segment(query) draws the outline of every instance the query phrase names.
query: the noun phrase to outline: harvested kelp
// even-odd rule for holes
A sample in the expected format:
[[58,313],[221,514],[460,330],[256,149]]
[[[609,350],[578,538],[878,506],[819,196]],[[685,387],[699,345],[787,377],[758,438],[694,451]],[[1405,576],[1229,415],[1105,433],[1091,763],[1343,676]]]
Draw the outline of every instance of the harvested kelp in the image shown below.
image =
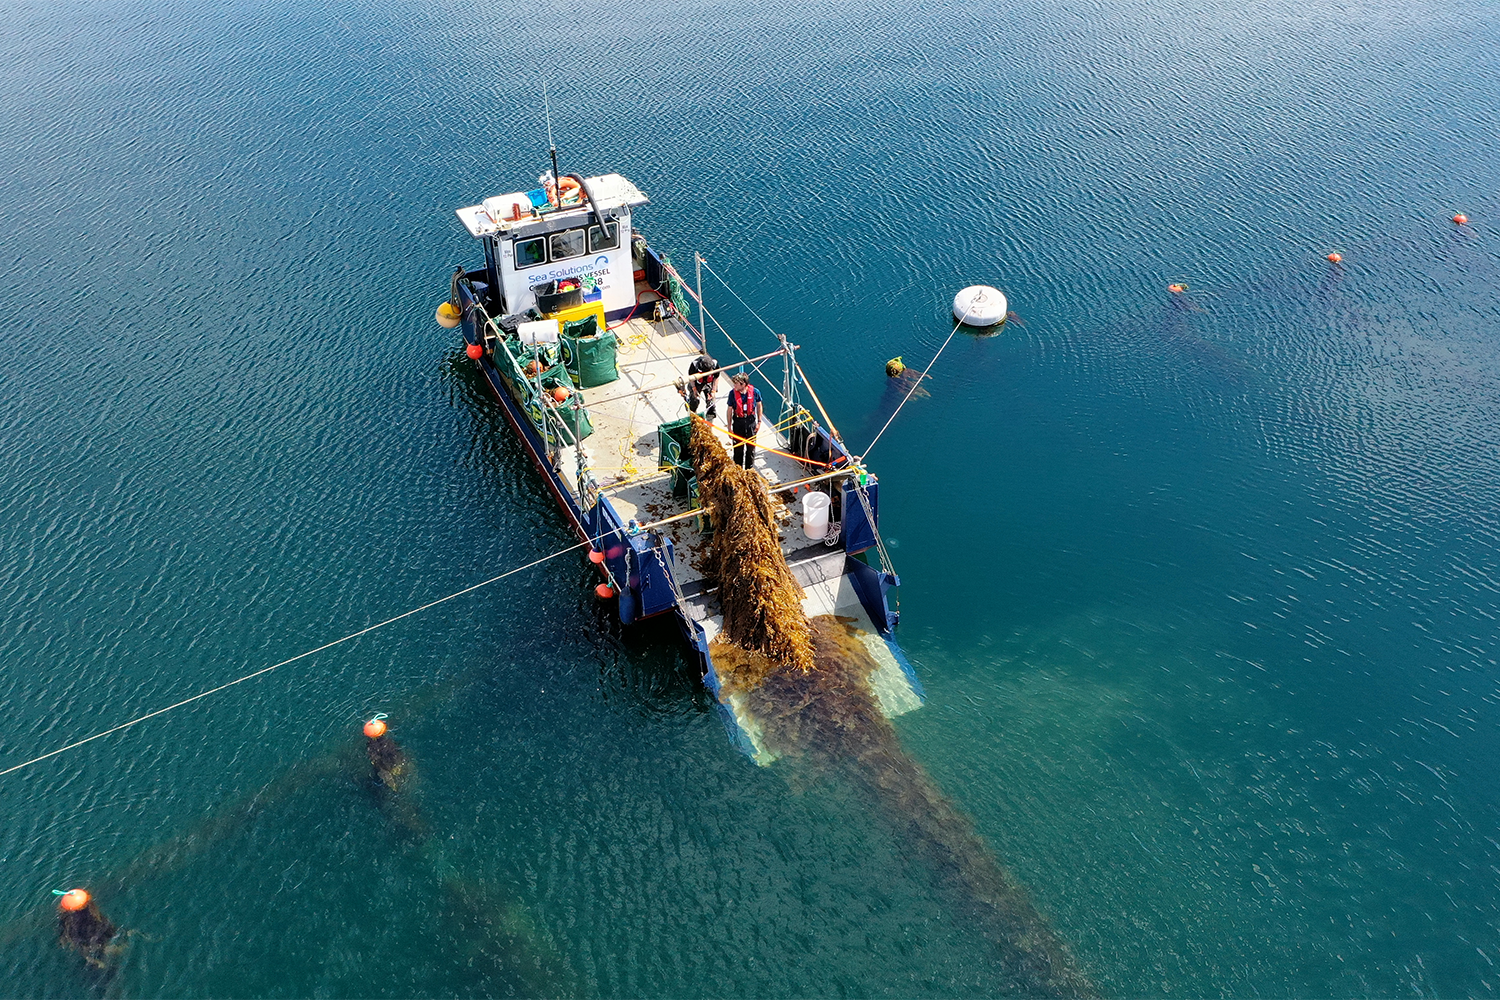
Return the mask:
[[1005,872],[971,824],[900,745],[891,722],[881,710],[870,680],[876,665],[867,648],[845,623],[829,615],[809,621],[801,606],[802,594],[781,551],[768,491],[761,477],[730,462],[707,422],[694,417],[690,448],[701,499],[715,530],[706,569],[719,585],[724,629],[711,648],[724,695],[739,698],[744,711],[761,725],[761,737],[774,753],[841,774],[868,791],[893,827],[909,838],[966,917],[995,946],[1011,990],[1029,996],[1090,996],[1095,990],[1022,888]]
[[801,605],[803,595],[782,554],[775,522],[774,505],[763,479],[756,473],[733,464],[707,421],[694,415],[689,446],[701,499],[715,530],[705,571],[719,583],[724,636],[744,649],[760,653],[776,664],[807,672],[813,665],[811,630]]

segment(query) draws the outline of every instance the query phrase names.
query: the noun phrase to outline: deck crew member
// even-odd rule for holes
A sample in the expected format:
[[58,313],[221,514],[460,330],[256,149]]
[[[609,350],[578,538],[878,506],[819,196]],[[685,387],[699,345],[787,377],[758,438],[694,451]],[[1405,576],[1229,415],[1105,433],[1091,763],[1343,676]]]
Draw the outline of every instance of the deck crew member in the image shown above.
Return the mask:
[[716,416],[715,393],[719,378],[717,361],[705,352],[692,361],[688,367],[687,396],[688,409],[690,413],[697,413],[700,397],[706,402],[705,417],[712,422]]
[[745,468],[751,468],[754,462],[756,447],[754,441],[760,421],[764,416],[761,394],[750,382],[748,374],[739,371],[732,377],[733,387],[727,398],[729,409],[729,430],[736,438],[733,455],[735,463]]

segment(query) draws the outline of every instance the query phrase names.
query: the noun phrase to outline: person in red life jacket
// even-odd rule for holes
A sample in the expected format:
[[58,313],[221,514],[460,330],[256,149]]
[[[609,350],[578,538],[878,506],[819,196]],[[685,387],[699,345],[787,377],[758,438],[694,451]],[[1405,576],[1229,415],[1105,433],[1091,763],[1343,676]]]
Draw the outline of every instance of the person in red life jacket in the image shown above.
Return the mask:
[[760,421],[764,416],[761,394],[750,382],[747,373],[739,372],[732,377],[733,387],[727,398],[729,409],[729,430],[736,439],[733,455],[735,463],[745,468],[751,468],[754,462],[756,447],[754,441]]
[[687,405],[690,413],[697,413],[700,397],[706,402],[705,417],[712,422],[716,416],[715,392],[719,378],[717,361],[704,352],[688,365],[687,396]]

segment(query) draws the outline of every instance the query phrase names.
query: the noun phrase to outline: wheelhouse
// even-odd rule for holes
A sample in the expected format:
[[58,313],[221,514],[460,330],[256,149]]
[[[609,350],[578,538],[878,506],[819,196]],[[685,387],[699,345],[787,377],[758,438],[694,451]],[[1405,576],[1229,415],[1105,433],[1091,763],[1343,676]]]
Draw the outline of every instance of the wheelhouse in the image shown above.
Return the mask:
[[576,283],[581,304],[599,303],[607,320],[615,321],[629,314],[636,305],[636,272],[641,269],[633,248],[631,210],[649,201],[633,183],[617,173],[586,178],[567,176],[556,186],[545,176],[540,188],[487,198],[480,204],[458,209],[456,214],[471,234],[484,242],[486,280],[482,291],[487,309],[495,315],[550,311],[538,297],[561,284]]

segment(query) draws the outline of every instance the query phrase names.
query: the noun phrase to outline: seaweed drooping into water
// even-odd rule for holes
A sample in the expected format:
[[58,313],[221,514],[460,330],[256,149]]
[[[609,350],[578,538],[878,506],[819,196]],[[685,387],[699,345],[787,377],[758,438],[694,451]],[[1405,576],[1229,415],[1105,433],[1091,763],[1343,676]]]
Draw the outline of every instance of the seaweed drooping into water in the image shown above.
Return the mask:
[[966,918],[994,945],[1014,992],[1032,996],[1091,996],[1096,991],[1025,891],[1002,868],[971,823],[902,748],[891,722],[882,711],[869,679],[877,666],[865,645],[846,622],[829,615],[808,620],[801,606],[801,593],[781,551],[765,483],[760,477],[731,463],[706,422],[695,417],[690,446],[701,498],[715,528],[707,569],[720,586],[724,633],[712,646],[714,662],[726,694],[742,698],[743,708],[762,726],[762,738],[779,754],[843,776],[874,798],[891,826],[909,839]]
[[806,673],[813,668],[811,629],[801,606],[802,592],[785,561],[776,531],[773,501],[763,480],[754,472],[734,464],[715,437],[710,423],[694,415],[689,448],[698,480],[701,499],[715,530],[706,570],[719,583],[725,636],[733,643],[764,655],[773,663]]

